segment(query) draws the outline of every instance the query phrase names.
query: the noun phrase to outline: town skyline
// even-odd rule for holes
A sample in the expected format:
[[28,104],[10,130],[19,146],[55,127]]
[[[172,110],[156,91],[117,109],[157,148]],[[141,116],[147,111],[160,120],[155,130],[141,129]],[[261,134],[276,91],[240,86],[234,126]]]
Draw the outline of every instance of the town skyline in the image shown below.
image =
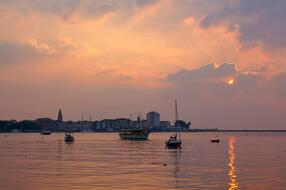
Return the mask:
[[64,120],[63,111],[59,109],[56,120],[48,117],[41,117],[33,120],[29,119],[24,120],[20,121],[12,120],[0,120],[0,132],[37,132],[41,131],[42,132],[46,131],[53,132],[64,132],[68,131],[81,132],[116,132],[128,129],[129,128],[144,128],[150,130],[154,132],[175,131],[179,130],[184,131],[189,131],[191,128],[191,122],[186,122],[182,120],[177,120],[173,123],[167,120],[161,120],[160,113],[153,111],[146,113],[146,117],[141,117],[143,116],[140,112],[136,113],[132,113],[129,118],[121,117],[123,118],[105,118],[101,120],[92,120],[91,115],[89,120],[84,120],[83,115],[81,120],[76,121],[68,120]]

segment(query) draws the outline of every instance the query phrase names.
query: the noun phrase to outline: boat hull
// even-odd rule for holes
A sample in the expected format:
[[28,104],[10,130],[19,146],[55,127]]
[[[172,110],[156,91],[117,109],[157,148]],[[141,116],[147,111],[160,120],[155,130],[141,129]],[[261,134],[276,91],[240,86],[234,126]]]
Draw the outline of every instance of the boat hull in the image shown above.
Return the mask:
[[65,142],[74,142],[74,138],[73,137],[71,138],[65,138]]
[[65,142],[70,143],[74,142],[75,138],[70,134],[66,134],[65,138]]
[[171,142],[166,141],[165,143],[167,147],[167,148],[174,149],[181,148],[182,142],[181,141]]
[[41,135],[51,135],[51,132],[49,131],[43,131],[42,130]]

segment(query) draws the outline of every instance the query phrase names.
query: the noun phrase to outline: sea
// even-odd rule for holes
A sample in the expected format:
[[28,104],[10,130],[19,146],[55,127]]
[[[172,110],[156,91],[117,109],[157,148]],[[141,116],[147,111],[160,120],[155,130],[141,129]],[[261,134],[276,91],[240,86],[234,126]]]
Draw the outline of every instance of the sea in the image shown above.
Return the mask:
[[[150,133],[148,141],[128,141],[120,139],[118,133],[74,133],[75,141],[71,143],[64,143],[64,133],[55,133],[45,136],[35,133],[0,133],[0,190],[65,190],[134,189],[151,190],[172,189],[209,190],[286,190],[286,133],[252,132],[247,133],[243,132],[230,133],[202,132],[192,133],[181,133],[183,143],[181,149],[167,149],[164,142],[172,133]],[[220,138],[220,143],[211,143],[210,139]]]

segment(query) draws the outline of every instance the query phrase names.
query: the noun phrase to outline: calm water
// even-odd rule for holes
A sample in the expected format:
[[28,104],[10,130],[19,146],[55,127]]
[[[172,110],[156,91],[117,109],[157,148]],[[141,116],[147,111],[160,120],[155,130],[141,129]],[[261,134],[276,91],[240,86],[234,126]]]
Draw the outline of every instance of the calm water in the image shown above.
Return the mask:
[[76,141],[72,144],[67,144],[63,141],[64,135],[59,133],[48,136],[42,136],[38,134],[0,134],[0,190],[44,190],[48,189],[55,190],[73,190],[78,189],[82,190],[97,189],[178,189],[209,190],[213,189],[220,190],[235,189],[248,190],[268,190],[272,189],[279,190],[286,190],[286,133],[225,133],[218,134],[223,143],[210,143],[210,139],[217,137],[215,133],[183,133],[183,148],[177,151],[165,149],[164,140],[168,137],[169,133],[154,133],[149,135],[149,141],[141,142],[120,140],[117,133],[98,134],[94,133],[79,133],[75,134]]

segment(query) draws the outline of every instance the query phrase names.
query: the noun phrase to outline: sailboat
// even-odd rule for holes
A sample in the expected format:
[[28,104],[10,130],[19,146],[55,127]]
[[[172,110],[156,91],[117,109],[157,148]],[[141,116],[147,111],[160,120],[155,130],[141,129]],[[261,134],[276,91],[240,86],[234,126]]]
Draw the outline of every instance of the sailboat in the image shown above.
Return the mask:
[[[176,133],[172,135],[171,135],[169,139],[165,141],[166,146],[169,148],[181,148],[182,141],[181,138],[180,132],[177,133],[179,134]],[[175,100],[175,127],[179,127],[177,126],[178,124],[178,115],[177,104],[177,100]]]
[[72,134],[70,127],[69,126],[69,130],[65,133],[65,141],[66,143],[70,143],[74,142],[75,139]]
[[74,142],[75,138],[73,137],[71,132],[66,132],[65,135],[65,142]]

